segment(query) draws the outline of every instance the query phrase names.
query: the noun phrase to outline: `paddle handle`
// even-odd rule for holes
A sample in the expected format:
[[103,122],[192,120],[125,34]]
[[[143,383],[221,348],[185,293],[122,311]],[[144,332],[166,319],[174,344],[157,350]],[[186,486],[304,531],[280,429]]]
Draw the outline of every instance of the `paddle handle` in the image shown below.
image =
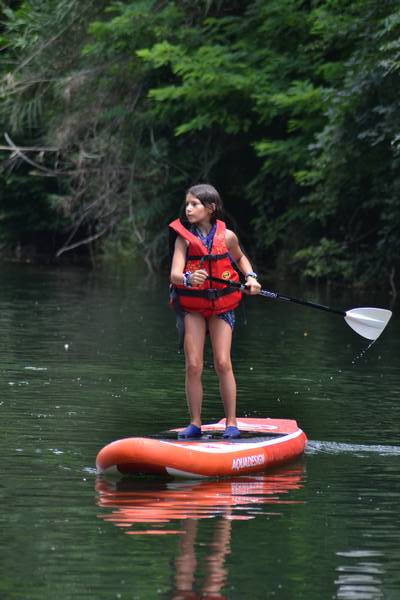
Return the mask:
[[[311,307],[317,309],[337,314],[341,316],[346,316],[346,312],[328,307],[320,304],[288,297],[276,293],[276,297],[281,300],[287,301],[298,304]],[[270,297],[272,296],[267,296]]]
[[[337,314],[341,316],[346,316],[346,312],[328,307],[320,304],[306,301],[282,295],[278,293],[262,289],[258,295],[272,299],[277,299],[294,303]],[[211,276],[206,277],[208,280],[223,284],[240,289],[243,291],[246,290],[246,286],[242,283]]]

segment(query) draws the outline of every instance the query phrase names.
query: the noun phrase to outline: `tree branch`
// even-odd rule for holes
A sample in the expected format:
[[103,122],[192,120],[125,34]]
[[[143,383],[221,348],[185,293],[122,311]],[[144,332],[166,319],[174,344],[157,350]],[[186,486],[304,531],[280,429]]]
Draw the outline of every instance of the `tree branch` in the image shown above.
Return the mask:
[[48,176],[56,176],[56,172],[44,167],[35,161],[31,159],[22,152],[21,149],[16,146],[7,133],[4,134],[6,140],[9,144],[11,149],[13,150],[15,154],[21,158],[26,162]]
[[[44,147],[34,147],[36,146],[28,147],[21,147],[21,146],[17,149],[24,152],[30,152],[28,151],[37,152],[58,152],[60,148]],[[5,146],[0,145],[0,151],[8,151],[15,152],[15,147]]]
[[63,253],[76,248],[83,245],[88,244],[89,244],[105,234],[108,229],[108,227],[107,227],[100,232],[94,235],[79,241],[75,243],[68,246],[64,246],[59,250],[57,251],[56,256],[57,258],[63,254]]

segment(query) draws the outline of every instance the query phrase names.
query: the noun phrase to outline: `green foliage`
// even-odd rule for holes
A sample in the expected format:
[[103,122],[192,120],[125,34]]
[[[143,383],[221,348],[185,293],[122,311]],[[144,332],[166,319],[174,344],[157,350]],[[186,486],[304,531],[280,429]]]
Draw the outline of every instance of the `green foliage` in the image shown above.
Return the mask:
[[345,246],[333,240],[322,238],[318,245],[305,248],[296,252],[294,256],[294,261],[303,262],[307,265],[304,269],[304,276],[315,279],[319,279],[340,280],[350,278],[352,274],[352,258]]
[[[95,240],[98,250],[115,245],[124,253],[141,254],[153,267],[167,249],[165,223],[178,213],[186,186],[207,179],[221,189],[229,215],[237,222],[253,256],[270,268],[284,259],[288,266],[310,277],[361,283],[388,281],[399,268],[399,242],[396,233],[400,218],[397,194],[399,186],[400,114],[398,103],[400,60],[400,11],[395,0],[326,0],[273,0],[219,1],[87,0],[27,0],[3,6],[2,45],[6,50],[1,68],[0,125],[26,146],[50,146],[58,151],[28,155],[54,174],[58,187],[55,191],[42,179],[40,184],[48,211],[49,230],[56,223],[68,249]],[[26,189],[26,180],[21,177],[20,190]],[[61,222],[50,214],[63,215]]]
[[353,257],[351,270],[343,273],[345,278],[356,282],[381,281],[398,268],[399,247],[393,232],[399,223],[400,213],[398,198],[399,175],[398,171],[399,161],[396,138],[400,123],[397,97],[399,82],[395,65],[398,58],[396,50],[400,34],[399,20],[400,14],[396,3],[390,1],[381,6],[370,1],[368,13],[360,14],[354,26],[359,36],[359,43],[354,49],[346,65],[346,76],[339,90],[333,88],[329,93],[328,124],[317,134],[312,154],[315,187],[305,201],[314,219],[340,244],[345,246],[349,255]]
[[29,254],[24,258],[30,258],[39,251],[44,254],[57,250],[55,246],[58,231],[66,223],[61,212],[53,210],[51,198],[49,181],[47,193],[43,186],[43,182],[38,178],[33,178],[26,172],[17,176],[12,173],[4,174],[0,179],[0,247],[2,251],[8,253],[9,248],[22,248],[26,247]]

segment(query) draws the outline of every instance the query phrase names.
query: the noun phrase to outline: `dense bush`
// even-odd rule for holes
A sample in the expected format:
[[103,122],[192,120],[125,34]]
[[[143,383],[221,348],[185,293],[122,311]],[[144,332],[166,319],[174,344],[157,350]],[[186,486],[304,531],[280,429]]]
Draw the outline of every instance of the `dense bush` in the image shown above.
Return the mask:
[[400,40],[400,9],[395,1],[361,0],[271,0],[123,1],[35,0],[3,3],[1,43],[3,49],[0,119],[3,129],[17,145],[38,149],[24,153],[32,161],[28,170],[22,156],[3,152],[2,192],[12,170],[13,183],[1,208],[0,235],[3,240],[25,239],[24,222],[10,217],[20,197],[19,209],[26,212],[26,225],[40,213],[41,227],[56,233],[60,252],[93,243],[96,251],[118,247],[123,252],[142,255],[150,267],[155,267],[167,252],[166,223],[178,213],[186,186],[202,180],[211,181],[222,191],[229,219],[258,263],[311,277],[360,284],[395,285],[399,261],[400,204],[397,198],[400,110],[398,103]]

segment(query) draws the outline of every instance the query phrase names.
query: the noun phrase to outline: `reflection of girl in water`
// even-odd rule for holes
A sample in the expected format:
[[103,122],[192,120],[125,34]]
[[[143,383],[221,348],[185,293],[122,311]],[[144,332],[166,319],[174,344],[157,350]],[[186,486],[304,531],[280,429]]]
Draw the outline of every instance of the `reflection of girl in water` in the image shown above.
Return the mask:
[[[97,504],[105,510],[98,517],[121,528],[125,534],[180,534],[179,553],[175,561],[174,592],[167,597],[176,600],[225,600],[226,596],[221,591],[228,583],[228,572],[224,565],[230,546],[232,520],[254,518],[254,507],[270,504],[303,503],[302,499],[281,500],[280,496],[301,489],[304,466],[300,463],[278,469],[272,473],[233,479],[162,483],[158,480],[144,479],[125,479],[110,481],[100,477],[96,478]],[[207,518],[209,525],[215,524],[211,541],[206,544],[199,561],[196,557],[196,541],[198,521]],[[196,586],[195,572],[205,573],[201,584]],[[232,508],[241,508],[239,514]],[[169,523],[173,524],[171,529],[165,525]],[[211,523],[210,517],[217,517]],[[149,529],[143,529],[147,522]]]
[[180,539],[179,552],[175,562],[176,573],[175,580],[175,590],[172,596],[172,600],[225,600],[226,596],[220,593],[227,579],[227,572],[224,566],[225,558],[230,551],[231,521],[224,518],[217,520],[212,541],[208,546],[209,550],[205,559],[204,570],[204,580],[199,593],[193,590],[195,583],[195,574],[197,563],[195,545],[198,523],[198,519],[188,519],[181,525],[186,534]]

